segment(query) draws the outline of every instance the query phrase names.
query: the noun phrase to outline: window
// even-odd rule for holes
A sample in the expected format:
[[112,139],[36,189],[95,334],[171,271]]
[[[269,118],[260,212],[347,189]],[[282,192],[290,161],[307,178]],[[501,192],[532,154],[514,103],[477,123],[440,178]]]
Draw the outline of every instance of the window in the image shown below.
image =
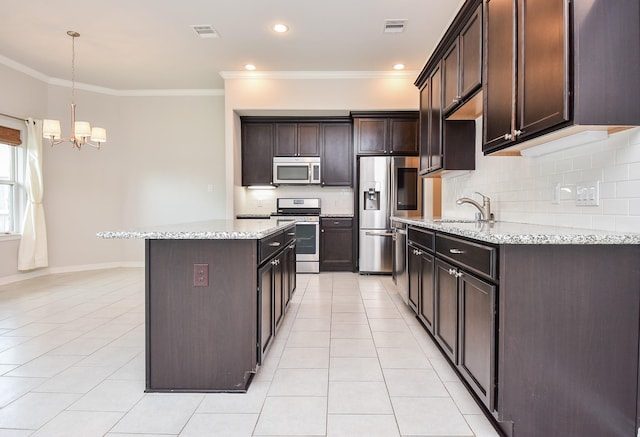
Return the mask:
[[6,127],[4,120],[0,126],[0,238],[6,234],[17,234],[21,232],[23,211],[25,206],[26,194],[24,187],[24,155],[21,137],[24,137],[24,128],[18,123],[11,120]]

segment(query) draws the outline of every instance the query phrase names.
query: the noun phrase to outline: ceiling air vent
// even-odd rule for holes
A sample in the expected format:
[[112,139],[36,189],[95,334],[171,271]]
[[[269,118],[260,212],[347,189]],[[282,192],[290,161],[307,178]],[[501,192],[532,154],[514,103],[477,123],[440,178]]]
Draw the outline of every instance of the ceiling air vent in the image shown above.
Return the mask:
[[384,33],[400,33],[404,31],[408,20],[406,19],[386,19],[384,25]]
[[197,35],[201,38],[219,38],[220,36],[218,32],[210,25],[191,25],[191,27]]

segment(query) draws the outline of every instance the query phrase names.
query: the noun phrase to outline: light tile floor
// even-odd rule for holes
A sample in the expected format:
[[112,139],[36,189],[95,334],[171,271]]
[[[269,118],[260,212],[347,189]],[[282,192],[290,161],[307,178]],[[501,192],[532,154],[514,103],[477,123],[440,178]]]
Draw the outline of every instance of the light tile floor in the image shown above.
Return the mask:
[[399,297],[391,278],[343,273],[298,276],[297,291],[268,354],[246,394],[144,394],[144,275],[142,269],[118,269],[53,275],[0,286],[0,437],[17,436],[147,437],[156,436],[286,436],[370,437],[419,436],[458,437],[466,436],[491,437],[498,436],[449,365]]

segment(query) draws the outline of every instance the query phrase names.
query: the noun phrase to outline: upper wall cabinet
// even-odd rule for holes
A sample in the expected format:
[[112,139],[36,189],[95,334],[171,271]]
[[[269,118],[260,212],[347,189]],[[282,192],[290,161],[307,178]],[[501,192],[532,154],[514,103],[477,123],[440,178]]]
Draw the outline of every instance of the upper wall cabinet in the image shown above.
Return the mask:
[[322,169],[322,186],[352,186],[352,163],[353,155],[351,122],[321,123],[321,141],[323,146],[321,163]]
[[640,87],[628,85],[636,83],[640,67],[640,1],[631,0],[485,0],[485,54],[483,126],[483,151],[487,154],[507,148],[518,150],[534,145],[530,140],[565,127],[571,127],[566,133],[588,128],[605,130],[617,126],[640,125]]
[[443,76],[443,86],[442,103],[444,107],[444,113],[448,113],[460,106],[474,93],[481,87],[482,81],[482,6],[480,5],[476,10],[444,55],[442,62]]
[[415,83],[420,90],[420,174],[424,176],[436,176],[443,171],[454,170],[475,170],[475,120],[478,116],[480,96],[479,92],[482,82],[482,0],[473,0],[466,3],[460,11],[443,39],[439,44]]
[[304,156],[321,158],[321,165],[322,186],[352,186],[352,164],[353,160],[352,123],[350,117],[322,117],[318,118],[290,117],[241,117],[241,136],[242,182],[243,186],[272,184],[273,156]]
[[242,134],[241,152],[242,162],[242,186],[257,185],[270,185],[272,181],[272,159],[274,136],[274,123],[262,122],[250,123],[243,120],[241,128]]
[[352,113],[354,124],[354,143],[357,155],[383,155],[387,154],[398,155],[418,155],[418,111],[399,111],[397,112],[362,112]]
[[295,123],[279,122],[275,124],[276,136],[274,152],[274,156],[287,157],[294,157],[298,156],[307,157],[320,157],[320,123]]

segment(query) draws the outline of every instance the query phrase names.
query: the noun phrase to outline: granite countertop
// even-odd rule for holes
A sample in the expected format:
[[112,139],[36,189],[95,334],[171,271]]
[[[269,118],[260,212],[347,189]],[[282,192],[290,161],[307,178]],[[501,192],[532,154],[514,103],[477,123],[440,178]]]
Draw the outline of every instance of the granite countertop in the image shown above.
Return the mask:
[[627,244],[640,244],[640,233],[626,233],[543,225],[538,225],[498,221],[494,223],[486,223],[469,220],[462,222],[457,219],[441,219],[414,217],[391,217],[396,221],[425,228],[495,244],[579,244],[584,245]]
[[216,220],[179,224],[148,227],[144,229],[125,231],[106,231],[96,233],[97,237],[103,239],[262,239],[293,224],[289,222],[279,222],[275,219],[254,219],[250,220],[236,219],[234,220]]

